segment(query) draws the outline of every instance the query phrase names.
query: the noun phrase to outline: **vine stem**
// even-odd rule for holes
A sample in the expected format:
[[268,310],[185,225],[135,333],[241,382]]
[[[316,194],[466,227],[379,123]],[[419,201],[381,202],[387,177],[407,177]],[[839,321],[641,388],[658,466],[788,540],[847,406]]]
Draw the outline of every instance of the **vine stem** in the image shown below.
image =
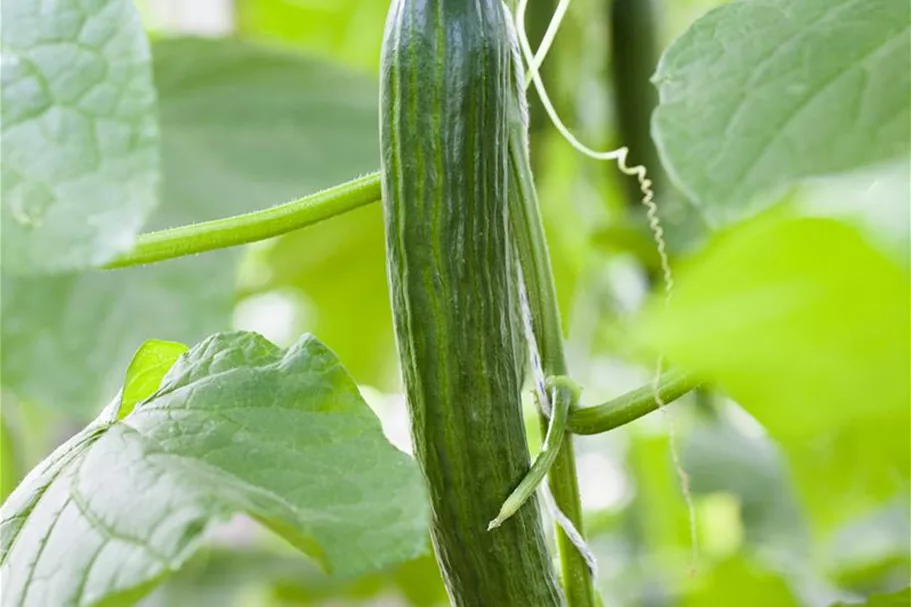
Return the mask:
[[658,381],[657,390],[653,382],[597,406],[581,407],[571,410],[568,422],[568,429],[572,434],[590,435],[603,433],[627,424],[659,409],[695,389],[699,386],[699,382],[688,373],[672,370],[663,374]]
[[[527,128],[523,101],[524,93],[517,90],[512,92],[512,111],[508,149],[510,172],[509,215],[526,289],[534,334],[537,344],[541,367],[545,377],[568,376],[563,343],[560,315],[547,244],[528,157]],[[576,470],[574,447],[571,436],[567,436],[554,457],[548,475],[548,484],[556,506],[584,539],[581,501]],[[558,551],[563,584],[568,607],[598,607],[595,594],[592,573],[583,555],[566,532],[559,525],[556,530]],[[542,433],[546,433],[550,421],[542,411],[540,418]]]
[[260,241],[296,230],[380,200],[381,196],[380,172],[374,172],[347,182],[277,206],[236,216],[147,233],[139,236],[133,249],[103,266],[104,270],[147,264],[168,259]]

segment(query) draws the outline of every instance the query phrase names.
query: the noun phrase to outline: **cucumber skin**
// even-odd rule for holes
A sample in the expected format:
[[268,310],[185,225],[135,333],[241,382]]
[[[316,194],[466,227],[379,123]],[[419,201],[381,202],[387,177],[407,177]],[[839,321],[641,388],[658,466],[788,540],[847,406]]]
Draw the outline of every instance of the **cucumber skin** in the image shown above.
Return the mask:
[[556,607],[564,603],[546,546],[536,500],[530,501],[500,528],[489,532],[485,528],[504,500],[530,467],[521,407],[521,370],[524,359],[507,212],[507,111],[511,62],[504,10],[499,0],[393,0],[386,26],[381,62],[381,150],[388,275],[397,343],[412,424],[414,451],[428,486],[432,511],[431,535],[452,604],[458,607]]

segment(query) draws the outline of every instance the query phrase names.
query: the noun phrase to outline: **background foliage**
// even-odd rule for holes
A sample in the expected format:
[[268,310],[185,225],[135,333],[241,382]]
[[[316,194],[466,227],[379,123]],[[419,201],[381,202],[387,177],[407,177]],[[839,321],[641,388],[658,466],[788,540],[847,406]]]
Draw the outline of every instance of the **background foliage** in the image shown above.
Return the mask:
[[[653,3],[638,27],[651,29],[653,57],[613,26],[637,0],[575,0],[543,72],[561,113],[585,141],[604,146],[630,142],[634,156],[661,158],[651,167],[678,280],[670,310],[661,306],[655,253],[638,204],[614,167],[581,158],[542,119],[532,93],[532,146],[574,375],[591,405],[647,382],[657,352],[704,377],[709,386],[668,409],[603,436],[576,438],[587,526],[601,569],[598,585],[608,605],[646,607],[737,605],[823,606],[845,604],[907,605],[911,564],[909,340],[909,6],[902,0],[741,0],[718,6],[711,0]],[[229,333],[220,340],[252,340],[252,367],[291,356],[301,333],[312,332],[339,357],[394,443],[408,450],[407,420],[400,395],[384,269],[381,210],[377,204],[258,245],[110,273],[87,269],[126,249],[136,232],[232,215],[288,200],[378,168],[376,67],[387,1],[237,0],[226,12],[229,31],[214,37],[189,37],[169,2],[139,3],[151,44],[128,37],[142,26],[123,1],[105,0],[74,20],[80,27],[41,30],[27,2],[3,2],[3,56],[28,49],[31,61],[3,69],[2,468],[3,498],[35,464],[92,420],[121,388],[149,396],[136,368],[161,379],[155,359],[131,358],[145,339],[156,338],[191,344],[230,328],[257,331],[288,352],[244,333]],[[439,605],[446,599],[425,538],[405,536],[373,574],[355,555],[339,561],[336,532],[313,555],[333,553],[335,569],[350,567],[353,577],[330,576],[246,517],[225,519],[233,504],[201,516],[193,554],[173,551],[187,565],[144,601],[146,605]],[[85,466],[130,467],[99,455],[105,445],[123,439],[139,452],[154,440],[170,446],[201,479],[211,472],[195,447],[163,440],[169,430],[123,408],[121,419],[82,430],[93,437]],[[627,89],[613,86],[620,65],[629,66],[634,80],[653,78],[659,104],[648,134],[626,127]],[[698,530],[695,557],[668,434],[671,423],[692,491]],[[301,520],[258,502],[253,517],[273,529],[294,520],[302,537],[314,534]],[[372,490],[415,504],[414,479],[405,471]],[[556,2],[531,0],[529,31],[540,34]],[[376,432],[357,461],[397,457]],[[282,483],[282,476],[247,478],[229,457],[217,465],[253,484]],[[142,468],[117,477],[119,495],[144,482]],[[102,78],[95,63],[98,56],[124,70]],[[193,503],[206,484],[174,493]],[[70,133],[71,148],[55,148],[53,134]],[[15,112],[24,98],[36,108],[33,115]],[[199,3],[198,11],[224,11],[226,5]],[[292,449],[275,461],[302,461]],[[52,248],[34,244],[60,232]],[[335,463],[339,452],[322,452],[323,463]],[[355,419],[371,417],[352,403]],[[86,231],[60,230],[75,222]]]

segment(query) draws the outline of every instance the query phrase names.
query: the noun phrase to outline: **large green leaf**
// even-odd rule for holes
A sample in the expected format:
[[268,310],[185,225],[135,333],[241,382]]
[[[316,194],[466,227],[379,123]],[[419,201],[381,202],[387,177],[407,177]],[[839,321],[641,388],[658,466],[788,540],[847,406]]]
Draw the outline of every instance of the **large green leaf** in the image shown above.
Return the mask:
[[646,341],[684,367],[699,371],[717,381],[776,436],[813,437],[821,427],[836,427],[908,409],[909,397],[909,279],[904,270],[871,246],[855,228],[827,218],[782,218],[777,215],[763,217],[718,236],[708,248],[681,267],[669,312],[652,314],[644,328]]
[[134,602],[194,554],[211,523],[241,511],[253,517],[338,575],[355,575],[414,557],[425,550],[426,513],[419,475],[411,459],[390,445],[350,377],[329,350],[309,334],[285,352],[254,333],[217,333],[188,351],[165,376],[159,388],[121,420],[116,399],[99,418],[35,469],[3,506],[0,527],[0,569],[5,577],[4,600],[23,605],[125,605]]
[[741,218],[764,192],[808,177],[847,170],[909,153],[911,62],[909,23],[911,9],[905,0],[739,0],[713,10],[693,24],[664,54],[655,77],[661,100],[653,118],[653,132],[664,163],[673,180],[714,219],[723,223]]
[[2,252],[4,269],[16,273],[70,270],[103,263],[131,246],[133,239],[156,202],[159,177],[158,134],[149,47],[135,8],[129,0],[96,0],[92,2],[8,0],[2,4],[2,125]]
[[[181,225],[266,207],[341,181],[376,167],[376,91],[372,82],[309,59],[235,41],[166,40],[155,44],[155,77],[159,92],[163,135],[164,201],[151,226],[155,228]],[[3,384],[23,400],[61,407],[90,420],[98,404],[110,398],[120,383],[120,372],[138,346],[150,336],[190,343],[230,326],[235,297],[237,251],[218,251],[191,259],[168,261],[152,267],[34,279],[3,278],[2,297]],[[366,327],[357,316],[350,318],[348,340],[339,340],[343,357],[356,349],[356,336]],[[338,289],[334,281],[310,280],[306,289]],[[352,260],[355,268],[361,263],[375,268],[375,258]],[[386,298],[384,286],[364,301]],[[319,319],[309,330],[323,335]],[[330,310],[320,310],[320,318],[330,318]],[[308,256],[306,245],[299,253]]]
[[679,269],[677,287],[668,313],[662,313],[658,303],[640,327],[646,342],[682,367],[697,371],[730,393],[783,445],[802,495],[818,524],[825,528],[872,508],[909,486],[909,367],[909,278],[904,268],[869,242],[859,228],[825,217],[795,218],[779,212],[756,219],[716,237],[710,246]]

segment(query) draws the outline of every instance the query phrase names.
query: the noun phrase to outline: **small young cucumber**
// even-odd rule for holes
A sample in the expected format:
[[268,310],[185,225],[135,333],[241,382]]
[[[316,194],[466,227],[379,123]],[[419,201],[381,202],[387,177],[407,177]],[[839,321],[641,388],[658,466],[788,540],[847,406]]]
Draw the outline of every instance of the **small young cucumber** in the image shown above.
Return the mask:
[[520,403],[520,371],[524,357],[507,212],[507,113],[510,60],[505,12],[500,0],[394,0],[387,21],[381,63],[381,150],[388,275],[397,343],[412,424],[414,451],[427,481],[432,511],[432,538],[452,603],[458,607],[556,607],[563,604],[534,500],[522,507],[498,529],[488,532],[487,523],[530,468]]

